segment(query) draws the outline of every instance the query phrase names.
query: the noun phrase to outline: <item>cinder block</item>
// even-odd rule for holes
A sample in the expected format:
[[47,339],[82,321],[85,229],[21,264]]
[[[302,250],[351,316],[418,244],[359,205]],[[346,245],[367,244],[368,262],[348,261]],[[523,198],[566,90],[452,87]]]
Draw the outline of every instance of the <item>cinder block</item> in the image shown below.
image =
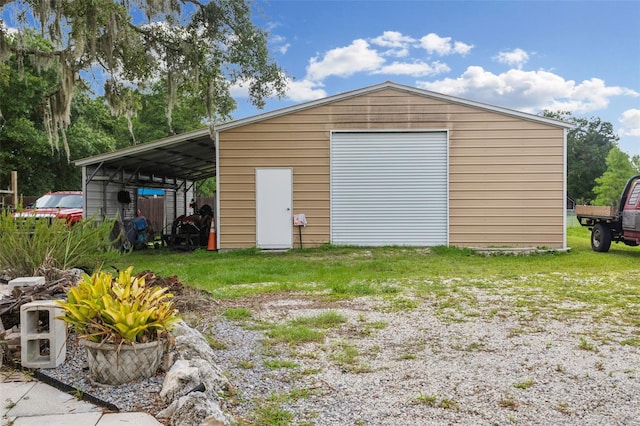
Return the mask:
[[52,300],[43,300],[28,303],[21,306],[21,361],[23,367],[32,368],[55,368],[64,362],[66,358],[66,322],[55,318],[63,315],[65,311]]
[[9,281],[9,293],[11,294],[12,290],[16,287],[32,286],[39,285],[44,285],[46,282],[44,276],[36,276],[34,277],[20,277],[13,279]]

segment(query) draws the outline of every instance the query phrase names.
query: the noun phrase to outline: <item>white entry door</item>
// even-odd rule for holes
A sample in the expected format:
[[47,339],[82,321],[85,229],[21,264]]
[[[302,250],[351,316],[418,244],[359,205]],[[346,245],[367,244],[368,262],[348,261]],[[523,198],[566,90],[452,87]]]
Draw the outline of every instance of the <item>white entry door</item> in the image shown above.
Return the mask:
[[265,168],[256,170],[256,247],[267,249],[287,249],[292,247],[292,168]]

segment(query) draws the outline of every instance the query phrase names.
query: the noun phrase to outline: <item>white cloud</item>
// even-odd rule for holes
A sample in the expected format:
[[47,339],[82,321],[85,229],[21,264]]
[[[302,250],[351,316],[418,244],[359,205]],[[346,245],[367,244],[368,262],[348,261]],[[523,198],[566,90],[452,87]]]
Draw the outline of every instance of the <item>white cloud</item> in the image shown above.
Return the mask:
[[371,39],[370,42],[375,45],[383,48],[387,48],[389,49],[381,53],[383,54],[381,55],[399,57],[406,57],[409,53],[409,48],[412,44],[416,43],[416,39],[409,36],[406,36],[399,32],[393,31],[385,31],[382,35]]
[[621,117],[618,121],[622,124],[622,128],[618,131],[620,136],[636,136],[640,137],[640,109],[630,109],[623,112]]
[[456,41],[452,43],[451,37],[441,37],[434,33],[430,33],[420,39],[421,46],[430,54],[436,54],[442,56],[453,54],[467,55],[474,46],[462,42]]
[[295,81],[289,80],[287,85],[288,87],[286,97],[292,101],[299,102],[309,101],[326,97],[327,95],[326,91],[317,83],[312,81],[307,80]]
[[286,54],[288,50],[291,45],[290,43],[287,43],[276,49],[282,54]]
[[6,32],[6,34],[11,35],[17,34],[18,33],[18,29],[12,27],[8,27],[2,19],[0,19],[0,29]]
[[282,25],[278,22],[274,21],[269,21],[271,22],[267,22],[266,27],[267,32],[270,32],[275,29],[281,26]]
[[450,69],[446,64],[436,61],[430,64],[423,62],[414,62],[410,63],[394,62],[392,64],[386,65],[375,71],[371,74],[384,74],[405,75],[409,75],[415,77],[419,77],[435,75],[451,71]]
[[419,87],[438,92],[472,99],[529,112],[537,112],[543,109],[566,110],[573,112],[586,112],[606,108],[609,103],[609,99],[614,96],[640,96],[640,94],[630,89],[616,86],[606,86],[603,80],[593,78],[577,84],[572,80],[566,80],[560,76],[544,70],[528,71],[513,69],[501,74],[494,74],[478,66],[470,66],[459,78],[449,78],[432,82],[418,82]]
[[311,58],[307,67],[307,79],[314,81],[320,81],[329,76],[336,76],[347,77],[358,72],[369,71],[374,71],[380,67],[385,61],[379,53],[375,50],[370,48],[370,45],[364,39],[356,39],[349,46],[336,48],[329,51],[320,59],[317,57]]
[[454,53],[456,53],[464,56],[468,54],[474,46],[461,42],[456,41],[454,44],[454,48],[453,49]]
[[596,78],[584,81],[578,85],[574,86],[570,96],[565,100],[557,100],[552,104],[551,108],[573,111],[590,111],[604,109],[608,107],[610,98],[616,96],[630,96],[635,97],[640,96],[640,93],[630,89],[618,86],[607,86],[603,80]]
[[235,98],[248,98],[249,96],[249,83],[247,82],[237,82],[234,84],[229,86],[231,96]]
[[498,62],[512,66],[516,66],[520,69],[529,59],[529,54],[525,51],[519,48],[509,51],[502,51],[497,54],[493,59]]
[[[330,76],[348,77],[357,73],[399,75],[407,75],[415,77],[433,76],[451,71],[448,65],[439,61],[427,62],[418,60],[402,62],[398,60],[388,64],[383,56],[393,56],[398,57],[407,56],[411,47],[419,47],[418,40],[395,31],[386,31],[380,36],[370,39],[370,43],[363,39],[356,39],[348,46],[336,48],[310,59],[305,80],[319,82]],[[466,52],[472,47],[458,42],[453,43],[450,38],[442,39],[447,46],[439,48],[441,52]]]
[[291,45],[292,44],[288,43],[286,37],[278,35],[271,35],[269,38],[269,42],[274,48],[274,49],[282,54],[286,54],[288,50]]
[[[298,81],[285,77],[287,88],[285,96],[288,100],[295,102],[303,102],[323,98],[327,96],[327,92],[322,88],[322,84],[308,80],[304,80]],[[230,92],[233,98],[248,98],[250,81],[240,81],[230,86]]]

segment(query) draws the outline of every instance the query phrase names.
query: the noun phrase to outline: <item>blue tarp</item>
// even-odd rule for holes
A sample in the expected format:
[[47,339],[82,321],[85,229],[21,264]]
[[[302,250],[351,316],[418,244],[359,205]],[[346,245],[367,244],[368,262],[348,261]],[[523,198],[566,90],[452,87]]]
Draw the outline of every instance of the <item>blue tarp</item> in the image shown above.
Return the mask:
[[161,189],[143,188],[138,188],[138,195],[145,196],[163,196],[165,191]]

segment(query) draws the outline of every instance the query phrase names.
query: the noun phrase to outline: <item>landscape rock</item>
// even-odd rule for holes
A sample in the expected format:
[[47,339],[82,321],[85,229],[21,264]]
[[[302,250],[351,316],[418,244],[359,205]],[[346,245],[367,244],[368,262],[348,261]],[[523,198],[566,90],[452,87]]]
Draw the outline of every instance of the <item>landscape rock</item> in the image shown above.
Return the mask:
[[200,336],[201,333],[195,329],[189,326],[183,319],[175,323],[175,327],[172,331],[172,334],[176,337],[186,335]]
[[180,359],[195,359],[193,358],[204,359],[213,362],[213,356],[212,349],[204,338],[197,336],[185,335],[176,337],[176,348]]
[[[168,425],[175,426],[197,426],[206,425],[217,426],[230,424],[228,417],[223,413],[217,400],[212,400],[209,396],[202,392],[194,392],[180,398],[172,404],[172,414]],[[168,407],[165,411],[170,409]]]
[[218,383],[215,387],[216,391],[224,389],[228,386],[228,381],[223,375],[221,370],[217,367],[215,355],[214,351],[202,334],[198,331],[189,327],[186,323],[182,323],[174,330],[176,355],[181,360],[201,360],[205,361],[213,372],[208,372],[207,376],[212,377],[217,374],[221,379],[215,378],[211,384]]
[[173,365],[164,378],[162,389],[160,393],[160,397],[167,401],[172,401],[178,397],[185,395],[189,389],[192,389],[198,385],[199,375],[196,367],[191,366],[189,360],[178,360]]
[[210,364],[209,362],[201,359],[194,358],[189,360],[180,360],[176,361],[165,377],[160,395],[165,401],[173,401],[185,395],[199,387],[211,398],[217,398],[220,392],[228,389],[229,385],[228,379],[222,375],[215,365]]
[[180,324],[173,332],[175,339],[176,348],[181,359],[189,359],[196,358],[212,360],[212,362],[214,357],[213,350],[207,341],[201,333],[185,324]]
[[170,425],[224,425],[229,424],[219,405],[218,399],[221,392],[229,389],[229,381],[215,364],[213,350],[199,331],[191,328],[185,322],[180,322],[174,330],[175,342],[175,354],[178,359],[171,367],[165,376],[160,394],[161,398],[170,403],[168,407],[157,414],[158,418],[170,419]]
[[[199,379],[198,384],[203,384],[205,388],[204,392],[213,397],[218,397],[222,393],[229,391],[230,387],[230,384],[228,380],[222,373],[217,364],[201,359],[192,359],[189,364],[198,370]],[[192,390],[194,388],[190,388],[188,391]]]

